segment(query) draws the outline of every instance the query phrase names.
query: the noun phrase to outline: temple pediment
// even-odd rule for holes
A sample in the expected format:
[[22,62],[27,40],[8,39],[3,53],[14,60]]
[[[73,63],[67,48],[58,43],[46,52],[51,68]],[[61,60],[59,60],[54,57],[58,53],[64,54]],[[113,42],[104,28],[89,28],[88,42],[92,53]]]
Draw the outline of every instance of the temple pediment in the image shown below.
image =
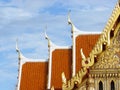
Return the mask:
[[119,37],[120,29],[117,34],[111,41],[110,46],[106,47],[106,50],[104,51],[99,55],[98,56],[96,59],[97,59],[97,61],[92,67],[92,69],[101,69],[114,68],[112,69],[116,68],[120,68],[120,40],[119,39],[120,35]]
[[110,41],[110,45],[109,46],[105,46],[102,52],[98,55],[97,56],[96,58],[95,56],[96,62],[91,68],[94,69],[103,69],[112,68],[110,69],[114,68],[112,69],[119,68],[120,68],[120,24],[118,24],[117,27],[114,32],[117,32],[115,33],[114,33],[114,37],[112,37]]

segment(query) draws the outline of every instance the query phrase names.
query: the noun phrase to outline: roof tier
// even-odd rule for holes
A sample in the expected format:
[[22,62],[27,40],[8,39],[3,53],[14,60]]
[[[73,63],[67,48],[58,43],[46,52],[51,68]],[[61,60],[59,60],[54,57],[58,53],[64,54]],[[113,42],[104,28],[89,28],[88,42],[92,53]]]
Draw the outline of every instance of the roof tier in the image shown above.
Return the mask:
[[51,85],[53,85],[55,89],[56,88],[61,88],[62,86],[62,82],[61,75],[63,71],[65,74],[67,79],[70,79],[71,77],[71,63],[72,59],[71,61],[72,57],[72,50],[70,49],[56,49],[56,50],[52,52],[52,76]]
[[[22,73],[20,85],[20,90],[44,90],[46,87],[47,80],[48,68],[48,62],[29,62],[30,61],[26,62],[26,63],[22,65]],[[55,49],[52,53],[52,72],[51,85],[55,87],[53,88],[59,88],[59,90],[62,86],[62,84],[61,73],[64,72],[67,80],[71,78],[71,73],[72,57],[72,49],[68,48],[64,49],[60,48],[62,49]],[[77,65],[76,63],[77,73],[81,68],[81,60],[80,49],[83,48],[85,55],[88,55],[90,51],[91,51],[99,36],[99,34],[88,34],[84,35],[81,35],[77,36],[76,41],[76,58],[77,62],[76,60]]]
[[47,69],[48,63],[46,62],[28,62],[24,64],[23,63],[22,69],[22,73],[20,86],[20,90],[45,90],[47,81]]

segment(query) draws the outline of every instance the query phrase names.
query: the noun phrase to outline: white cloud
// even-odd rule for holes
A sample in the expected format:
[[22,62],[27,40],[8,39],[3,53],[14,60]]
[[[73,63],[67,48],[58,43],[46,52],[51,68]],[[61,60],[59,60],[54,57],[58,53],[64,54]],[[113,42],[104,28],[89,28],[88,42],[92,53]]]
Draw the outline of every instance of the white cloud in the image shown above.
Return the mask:
[[0,6],[9,6],[16,7],[23,9],[27,11],[34,12],[34,13],[37,12],[42,9],[48,7],[52,6],[57,0],[51,0],[53,1],[45,0],[11,0],[10,2],[4,3],[4,5],[3,4],[3,2],[0,2]]
[[0,74],[1,80],[0,78],[1,89],[4,90],[14,90],[17,82],[17,76],[15,72],[13,72],[7,71],[2,69],[2,71],[0,68]]
[[28,12],[23,10],[23,9],[11,7],[3,7],[5,8],[0,8],[0,13],[1,13],[0,17],[4,19],[11,20],[18,20],[32,17],[32,14]]
[[[81,29],[85,30],[89,27],[88,31],[89,30],[93,31],[98,30],[102,30],[99,24],[103,24],[108,20],[104,18],[105,16],[108,12],[105,12],[109,10],[107,7],[103,6],[99,6],[92,8],[92,12],[91,9],[91,5],[87,6],[90,3],[90,4],[94,2],[91,2],[85,3],[87,1],[72,1],[67,3],[67,1],[57,1],[55,0],[52,2],[45,1],[41,0],[31,1],[31,2],[28,0],[25,1],[19,0],[19,3],[14,0],[11,0],[13,1],[8,4],[10,5],[14,5],[14,4],[19,7],[2,7],[0,10],[1,14],[0,18],[4,19],[2,20],[4,21],[0,21],[1,25],[0,33],[1,37],[4,37],[1,43],[3,43],[1,47],[0,46],[0,51],[12,50],[15,49],[15,40],[17,37],[21,39],[20,43],[22,43],[22,49],[28,48],[31,49],[35,49],[34,53],[40,53],[42,52],[38,52],[37,48],[39,48],[39,50],[43,51],[42,53],[42,55],[45,49],[46,51],[47,46],[45,40],[41,37],[40,33],[42,33],[45,26],[47,23],[48,29],[47,31],[51,38],[53,42],[54,42],[58,45],[66,45],[70,46],[71,39],[70,26],[67,26],[67,13],[62,15],[57,15],[57,16],[45,11],[46,12],[33,12],[37,10],[41,10],[44,8],[49,7],[55,4],[56,3],[62,3],[62,4],[66,9],[68,4],[70,6],[67,8],[74,8],[71,14],[71,17],[76,26]],[[79,5],[82,5],[86,7],[79,7]],[[83,10],[85,9],[84,13],[80,11]],[[11,43],[13,44],[9,44],[7,47],[7,43]],[[31,7],[35,9],[36,10],[32,10]],[[95,15],[95,12],[99,12],[97,13]],[[28,58],[30,54],[31,53],[29,53]],[[4,24],[1,23],[3,22]],[[4,36],[7,35],[6,37]],[[9,41],[6,40],[8,39]],[[48,4],[49,2],[49,6]]]
[[102,7],[96,7],[95,10],[101,12],[102,11],[106,11],[110,9],[108,7],[104,7],[100,6]]
[[[11,73],[8,71],[6,71],[2,69],[2,71],[0,68],[0,71],[1,75],[0,73],[1,80],[3,80],[6,78],[7,79],[14,79],[15,76],[16,78],[16,73]],[[2,79],[2,78],[3,78],[4,79]]]

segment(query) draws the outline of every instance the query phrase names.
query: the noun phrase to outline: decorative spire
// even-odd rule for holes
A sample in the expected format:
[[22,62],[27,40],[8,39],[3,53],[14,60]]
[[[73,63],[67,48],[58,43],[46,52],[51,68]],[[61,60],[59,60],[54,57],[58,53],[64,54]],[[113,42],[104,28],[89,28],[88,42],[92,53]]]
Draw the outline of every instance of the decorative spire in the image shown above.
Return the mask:
[[18,52],[18,58],[20,61],[21,57],[21,53],[18,46],[18,39],[16,39],[16,52]]
[[51,41],[46,32],[45,30],[45,39],[48,40],[48,45],[49,49],[51,47],[53,50],[58,46],[56,45]]
[[16,50],[18,54],[18,59],[21,60],[22,58],[22,62],[22,63],[26,61],[24,60],[23,59],[27,59],[28,58],[24,57],[20,50],[18,46],[18,39],[16,39]]
[[[50,47],[50,39],[47,34],[45,29],[45,39],[48,40],[48,47]],[[47,27],[46,28],[47,30]]]
[[18,39],[16,39],[16,51],[19,52],[18,43]]
[[75,76],[76,72],[76,50],[74,49],[76,49],[75,45],[76,47],[75,43],[76,45],[75,40],[75,32],[76,28],[75,27],[71,21],[70,16],[70,12],[69,10],[68,17],[68,24],[72,25],[71,26],[72,40],[72,46],[73,44],[72,49],[72,57],[73,55],[72,60],[72,77]]
[[[48,40],[48,54],[49,52],[48,61],[48,76],[47,85],[47,89],[50,89],[51,87],[51,82],[52,68],[52,44],[51,46],[52,43],[47,34],[46,35],[46,30],[45,33],[45,39]],[[52,88],[51,90],[53,90]],[[46,28],[47,30],[47,27]]]
[[21,71],[22,67],[21,65],[22,65],[21,59],[23,58],[23,57],[18,46],[18,39],[16,39],[16,50],[18,54],[18,61],[19,59],[18,64],[18,79],[17,88],[16,86],[17,90],[19,90],[20,86]]
[[70,18],[71,9],[70,11],[69,9],[68,16],[68,24],[70,24],[72,28],[71,31],[72,34],[74,31],[74,26]]
[[64,73],[63,71],[61,75],[62,77],[62,81],[65,85],[66,83],[66,78]]
[[71,10],[69,10],[68,15],[68,24],[71,25],[71,30],[72,36],[73,34],[76,38],[77,36],[83,34],[81,35],[86,34],[100,34],[102,32],[94,32],[82,31],[77,28],[76,27],[72,21],[70,17],[70,14]]
[[68,15],[68,24],[72,24],[70,17],[70,14],[71,10],[69,10]]
[[71,10],[69,10],[68,15],[68,24],[70,24],[72,29],[71,28],[71,33],[76,34],[82,33],[81,32],[81,31],[77,29],[73,23],[70,18],[70,14]]
[[20,89],[19,88],[19,79],[20,67],[20,51],[18,47],[18,39],[16,39],[16,52],[18,52],[18,61],[19,59],[18,66],[18,74],[17,79],[18,77],[18,82],[16,86],[16,90]]

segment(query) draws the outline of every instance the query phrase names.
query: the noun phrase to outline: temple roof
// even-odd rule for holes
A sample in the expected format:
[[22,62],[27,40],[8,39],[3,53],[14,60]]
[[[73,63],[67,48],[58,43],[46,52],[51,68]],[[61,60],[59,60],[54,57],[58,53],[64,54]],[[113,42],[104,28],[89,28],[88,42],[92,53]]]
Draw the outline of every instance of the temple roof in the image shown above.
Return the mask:
[[46,62],[28,62],[24,64],[23,64],[22,68],[22,72],[20,86],[20,90],[45,90],[47,81],[47,73],[48,63]]
[[[29,90],[34,90],[32,89],[39,90],[43,90],[47,88],[48,80],[48,74],[49,68],[51,68],[51,69],[50,73],[51,71],[50,87],[54,86],[56,88],[62,88],[62,81],[61,76],[62,72],[64,72],[67,80],[71,78],[71,73],[72,73],[71,69],[72,65],[72,48],[68,46],[59,46],[53,43],[47,35],[45,32],[45,36],[48,41],[48,49],[49,53],[48,62],[41,62],[40,59],[35,59],[37,60],[31,59],[27,59],[29,58],[24,57],[16,45],[16,49],[18,52],[20,63],[20,64],[19,83],[20,84],[18,84],[21,90],[25,90],[29,88]],[[93,48],[93,47],[96,43],[100,35],[100,33],[98,32],[87,32],[81,31],[75,27],[75,26],[71,21],[69,17],[68,20],[69,24],[71,24],[72,28],[73,31],[72,31],[75,36],[74,38],[75,40],[75,48],[76,66],[76,72],[78,72],[81,68],[82,66],[81,61],[82,63],[82,58],[80,54],[80,50],[81,48],[86,52],[84,52],[87,57],[89,56],[89,54]],[[51,63],[51,67],[50,67],[50,63]]]
[[[26,90],[24,89],[30,85],[28,82],[28,79],[29,81],[30,82],[31,82],[31,86],[32,84],[31,88],[36,87],[42,88],[46,88],[48,67],[48,62],[43,62],[37,61],[39,62],[34,62],[34,60],[32,60],[32,63],[30,59],[27,59],[27,61],[25,57],[26,62],[22,66],[22,72],[20,84],[21,90]],[[71,78],[71,67],[72,55],[71,57],[72,53],[72,49],[70,48],[65,48],[67,49],[63,48],[64,49],[60,48],[56,48],[52,53],[52,77],[51,86],[54,86],[56,88],[61,88],[62,82],[61,77],[61,73],[64,72],[65,72],[66,78],[69,79]],[[78,72],[81,67],[81,60],[80,49],[81,47],[86,50],[86,53],[88,53],[92,50],[93,46],[96,42],[97,38],[98,40],[99,34],[90,34],[86,35],[79,35],[76,39],[76,49],[77,65],[76,67]],[[37,79],[42,78],[39,82],[39,79],[38,81],[35,79],[39,78]],[[36,85],[34,86],[34,83],[36,83]],[[29,80],[31,78],[33,79],[31,80]],[[33,90],[31,89],[29,88],[29,90]],[[37,88],[35,89],[38,90]]]
[[66,78],[69,79],[71,78],[71,65],[72,61],[71,63],[72,55],[72,50],[70,49],[56,49],[56,50],[52,52],[52,72],[51,85],[55,87],[53,88],[61,88],[62,82],[61,75],[63,71],[66,75]]

